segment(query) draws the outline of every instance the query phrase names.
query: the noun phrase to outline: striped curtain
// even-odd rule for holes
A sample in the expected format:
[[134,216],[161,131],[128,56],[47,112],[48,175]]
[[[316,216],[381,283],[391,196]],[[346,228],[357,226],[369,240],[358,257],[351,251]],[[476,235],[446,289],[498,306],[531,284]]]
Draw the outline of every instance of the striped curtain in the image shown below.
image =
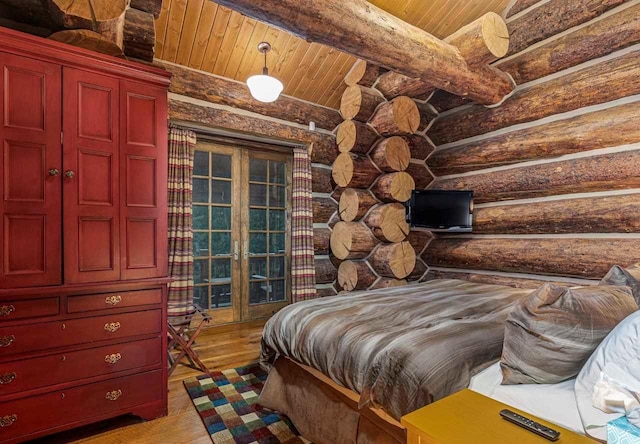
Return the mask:
[[196,135],[193,131],[171,126],[169,130],[169,166],[168,189],[168,233],[169,251],[168,274],[174,281],[169,284],[169,290],[168,294],[169,306],[174,308],[187,306],[193,304],[193,281],[194,277],[193,262],[192,205],[192,180]]
[[293,172],[292,234],[292,302],[296,302],[316,298],[313,234],[312,198],[312,181],[311,164],[308,149],[304,147],[294,149]]

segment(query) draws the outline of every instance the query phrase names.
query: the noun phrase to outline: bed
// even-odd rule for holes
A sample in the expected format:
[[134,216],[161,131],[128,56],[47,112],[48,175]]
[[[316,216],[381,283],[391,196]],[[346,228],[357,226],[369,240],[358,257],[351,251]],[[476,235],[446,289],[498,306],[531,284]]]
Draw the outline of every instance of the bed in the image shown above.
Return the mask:
[[[263,365],[272,369],[260,399],[260,404],[286,413],[303,434],[315,442],[403,442],[401,428],[397,421],[403,415],[464,388],[470,384],[472,377],[494,363],[501,355],[505,321],[513,305],[532,290],[454,280],[435,280],[424,283],[318,299],[289,306],[279,312],[267,323],[263,334],[261,358]],[[330,425],[319,428],[318,424]]]

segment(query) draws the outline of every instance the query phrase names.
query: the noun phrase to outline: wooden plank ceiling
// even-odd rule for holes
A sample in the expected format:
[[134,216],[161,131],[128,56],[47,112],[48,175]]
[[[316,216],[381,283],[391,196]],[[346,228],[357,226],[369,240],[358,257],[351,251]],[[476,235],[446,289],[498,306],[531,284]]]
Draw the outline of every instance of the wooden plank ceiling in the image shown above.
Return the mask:
[[[338,108],[341,95],[345,87],[342,80],[354,62],[355,58],[332,48],[305,41],[286,32],[251,19],[208,0],[164,0],[162,12],[156,23],[156,57],[165,60],[241,81],[245,81],[250,76],[261,72],[263,57],[257,50],[258,42],[267,41],[272,44],[273,50],[268,57],[270,73],[281,80],[285,87],[284,93],[299,98],[334,108]],[[371,0],[371,3],[440,38],[444,38],[489,11],[501,13],[510,0]]]

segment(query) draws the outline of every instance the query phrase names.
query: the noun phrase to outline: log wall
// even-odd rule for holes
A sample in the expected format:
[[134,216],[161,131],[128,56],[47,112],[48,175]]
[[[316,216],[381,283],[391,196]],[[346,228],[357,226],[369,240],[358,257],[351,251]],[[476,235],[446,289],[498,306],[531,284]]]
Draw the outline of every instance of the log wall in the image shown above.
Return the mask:
[[[326,216],[314,218],[316,241],[316,262],[325,279],[318,287],[320,294],[327,295],[335,291],[349,291],[390,287],[420,280],[428,270],[420,255],[431,238],[428,232],[411,231],[404,219],[404,203],[414,188],[425,189],[434,180],[424,160],[436,149],[425,133],[439,113],[424,100],[429,97],[411,98],[405,95],[372,89],[384,79],[386,73],[359,60],[344,80],[349,86],[343,96],[341,110],[344,120],[335,131],[340,154],[331,167],[331,184],[334,188],[330,195],[318,193],[314,199],[332,199],[339,202],[338,213],[334,213],[327,222]],[[329,264],[333,264],[338,271],[336,282],[327,282]],[[316,181],[314,172],[314,181],[325,194],[328,182],[323,171],[323,178]],[[377,73],[381,76],[376,79],[362,73]]]
[[518,0],[505,15],[511,38],[509,54],[493,64],[512,76],[518,85],[514,93],[500,107],[490,108],[460,100],[438,90],[429,101],[441,113],[431,125],[426,134],[437,147],[425,162],[435,177],[429,189],[470,189],[475,191],[474,234],[436,235],[420,256],[430,267],[425,279],[454,278],[532,288],[546,282],[575,285],[596,283],[613,264],[628,266],[639,261],[640,233],[640,113],[640,7],[636,1],[613,0],[594,3],[587,0]]

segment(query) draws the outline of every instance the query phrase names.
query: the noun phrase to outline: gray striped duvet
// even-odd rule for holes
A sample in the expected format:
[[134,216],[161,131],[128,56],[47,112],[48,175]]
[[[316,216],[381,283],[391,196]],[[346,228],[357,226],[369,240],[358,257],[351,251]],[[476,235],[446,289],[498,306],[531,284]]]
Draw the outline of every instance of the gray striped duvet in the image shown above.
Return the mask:
[[262,342],[262,363],[268,367],[280,356],[314,367],[341,385],[359,393],[361,407],[372,404],[383,408],[396,418],[466,387],[475,373],[500,358],[506,319],[514,303],[532,291],[495,285],[480,284],[457,280],[435,280],[430,282],[387,289],[360,292],[296,303],[285,308],[272,317],[265,326]]

